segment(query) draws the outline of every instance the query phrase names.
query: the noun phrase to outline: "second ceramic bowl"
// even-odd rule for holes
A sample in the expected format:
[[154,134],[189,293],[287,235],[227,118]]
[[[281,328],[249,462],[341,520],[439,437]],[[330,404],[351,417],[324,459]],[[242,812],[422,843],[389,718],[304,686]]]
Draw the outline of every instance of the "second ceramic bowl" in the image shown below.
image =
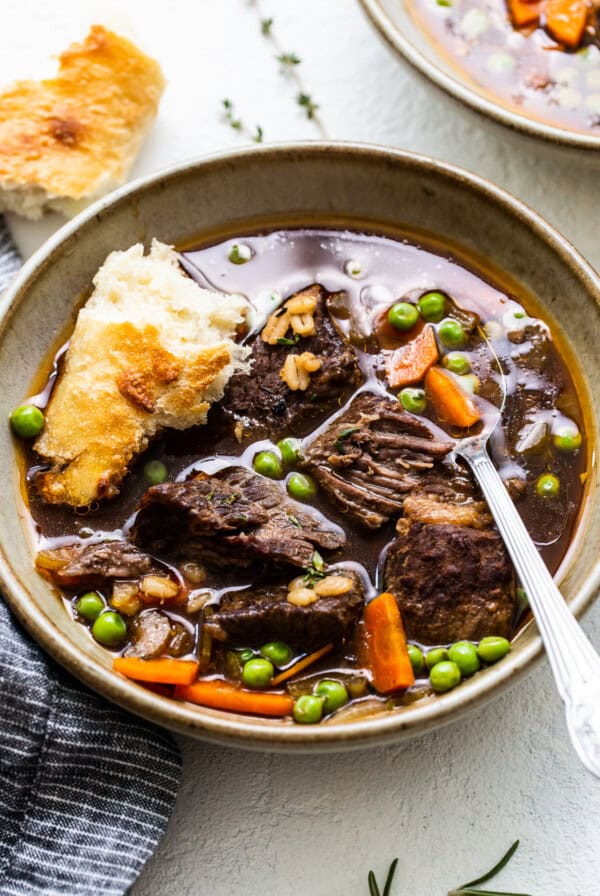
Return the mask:
[[[3,300],[0,312],[0,370],[4,416],[27,396],[40,366],[73,317],[75,304],[110,251],[154,238],[177,245],[281,226],[332,226],[400,234],[431,234],[470,259],[486,259],[506,275],[516,290],[536,296],[544,316],[562,337],[563,348],[576,370],[591,445],[598,445],[600,358],[596,348],[600,322],[600,279],[563,237],[519,201],[479,178],[455,168],[403,152],[363,145],[309,143],[263,147],[224,153],[179,166],[133,184],[96,204],[58,232],[26,265]],[[339,750],[398,740],[456,719],[515,680],[541,652],[541,643],[532,624],[520,634],[509,657],[441,697],[369,719],[336,725],[300,726],[224,713],[170,700],[119,676],[112,670],[111,655],[94,643],[68,615],[58,597],[34,569],[13,441],[7,424],[0,427],[0,462],[5,473],[0,482],[0,582],[10,607],[42,646],[85,684],[133,712],[178,731],[232,746],[294,750]],[[588,500],[574,543],[561,570],[561,586],[567,601],[578,615],[590,603],[600,584],[600,503],[596,502],[597,480],[594,468],[587,484]]]
[[493,94],[478,88],[465,72],[444,52],[437,49],[433,41],[418,24],[409,9],[409,4],[403,0],[360,0],[365,12],[392,48],[403,57],[423,75],[465,107],[485,117],[490,123],[503,126],[504,134],[513,134],[515,139],[532,138],[536,141],[538,148],[545,146],[550,153],[560,151],[560,156],[568,156],[593,166],[600,166],[600,136],[576,131],[519,113],[518,109],[494,100]]

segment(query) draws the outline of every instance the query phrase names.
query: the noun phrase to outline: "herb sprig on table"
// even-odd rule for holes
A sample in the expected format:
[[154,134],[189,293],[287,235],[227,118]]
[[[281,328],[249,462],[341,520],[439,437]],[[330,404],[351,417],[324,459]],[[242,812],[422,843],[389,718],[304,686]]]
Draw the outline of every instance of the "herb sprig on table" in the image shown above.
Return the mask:
[[[495,891],[480,888],[480,884],[485,884],[499,873],[510,861],[519,846],[519,840],[516,840],[494,867],[480,877],[449,891],[447,896],[529,896],[529,894]],[[399,858],[395,858],[389,869],[383,888],[380,889],[373,870],[369,871],[368,880],[370,896],[391,896],[391,889]]]
[[[303,60],[295,52],[284,49],[273,30],[274,21],[273,17],[263,17],[260,12],[258,0],[252,0],[252,4],[258,12],[259,18],[261,35],[270,41],[275,51],[274,57],[279,64],[280,73],[294,82],[295,88],[295,102],[303,112],[307,119],[314,123],[321,137],[326,138],[328,136],[322,121],[318,115],[319,105],[305,87],[299,70]],[[225,98],[222,102],[223,108],[223,117],[230,127],[257,143],[263,142],[264,132],[262,126],[257,125],[254,132],[247,128],[241,118],[236,115],[232,101]]]

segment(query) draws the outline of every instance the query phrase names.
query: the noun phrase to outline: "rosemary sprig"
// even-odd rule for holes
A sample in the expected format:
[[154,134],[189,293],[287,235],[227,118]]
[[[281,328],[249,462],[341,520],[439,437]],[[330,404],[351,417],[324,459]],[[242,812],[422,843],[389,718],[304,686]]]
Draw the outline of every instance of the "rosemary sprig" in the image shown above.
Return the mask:
[[447,896],[529,896],[529,894],[507,892],[505,891],[493,891],[486,889],[480,889],[478,885],[486,883],[492,878],[496,876],[508,863],[512,858],[519,846],[520,841],[516,840],[507,851],[495,866],[479,878],[468,882],[462,885],[458,888],[449,892]]
[[369,873],[368,880],[370,896],[390,896],[391,887],[398,862],[398,857],[392,863],[389,869],[387,877],[385,882],[383,891],[381,893],[374,873],[371,869]]
[[[494,867],[480,877],[449,891],[447,896],[530,896],[530,894],[517,893],[502,891],[494,891],[486,889],[478,889],[479,885],[486,883],[498,874],[509,862],[518,848],[520,840],[516,840]],[[397,857],[390,866],[383,891],[380,891],[374,872],[370,870],[368,876],[368,883],[370,896],[390,896],[392,883],[398,862]]]

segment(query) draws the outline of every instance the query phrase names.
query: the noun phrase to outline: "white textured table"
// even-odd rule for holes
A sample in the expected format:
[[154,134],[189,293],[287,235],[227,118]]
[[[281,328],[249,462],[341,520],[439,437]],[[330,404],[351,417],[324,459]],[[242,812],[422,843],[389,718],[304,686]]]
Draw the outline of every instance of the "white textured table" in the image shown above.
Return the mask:
[[[135,896],[335,896],[367,893],[366,873],[373,866],[381,877],[395,855],[401,856],[395,892],[438,896],[492,864],[516,836],[522,839],[522,849],[497,884],[541,896],[597,896],[600,892],[600,785],[581,768],[567,741],[562,710],[544,662],[515,688],[470,718],[404,746],[344,755],[292,757],[235,752],[181,739],[185,767],[182,791],[166,837],[134,889]],[[538,157],[534,146],[517,146],[501,132],[487,130],[397,60],[372,30],[354,0],[264,0],[259,9],[247,0],[125,0],[111,3],[57,0],[52,5],[33,0],[3,0],[0,83],[52,70],[43,59],[82,34],[92,20],[129,28],[161,61],[169,81],[158,122],[135,168],[138,175],[190,156],[242,141],[217,117],[222,98],[230,97],[248,126],[262,125],[267,140],[319,136],[295,104],[295,85],[278,73],[272,45],[260,35],[259,16],[273,16],[275,32],[284,49],[298,53],[304,85],[318,103],[329,137],[381,142],[414,150],[463,165],[499,183],[535,207],[568,236],[594,265],[600,266],[598,227],[599,174],[570,163]],[[53,217],[38,225],[10,222],[22,250],[29,254],[61,221]],[[600,603],[586,615],[585,627],[600,648]]]

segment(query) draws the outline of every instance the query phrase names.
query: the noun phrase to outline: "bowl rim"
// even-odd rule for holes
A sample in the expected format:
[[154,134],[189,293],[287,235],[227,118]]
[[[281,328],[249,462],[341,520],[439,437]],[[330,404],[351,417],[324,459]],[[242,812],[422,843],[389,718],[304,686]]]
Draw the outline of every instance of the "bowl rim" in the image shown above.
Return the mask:
[[[36,641],[60,664],[86,685],[129,711],[172,730],[231,747],[299,752],[356,749],[399,740],[454,721],[473,707],[498,694],[532,666],[542,653],[542,642],[535,630],[530,642],[502,662],[439,700],[417,703],[403,712],[337,725],[314,726],[277,725],[250,717],[246,718],[180,702],[152,693],[118,674],[92,656],[86,655],[39,607],[13,569],[0,532],[0,585],[5,601]],[[521,220],[575,272],[589,294],[600,307],[600,276],[565,237],[523,202],[487,180],[460,167],[411,152],[366,143],[348,142],[300,141],[224,150],[189,159],[138,179],[97,201],[55,232],[26,263],[0,300],[0,341],[27,290],[29,283],[69,238],[100,213],[145,190],[188,176],[193,169],[215,169],[257,158],[298,160],[302,158],[335,161],[335,157],[348,155],[377,163],[398,161],[403,167],[450,179],[457,187],[479,194]],[[600,561],[569,604],[576,616],[580,616],[595,597],[600,585]]]
[[438,87],[475,112],[515,131],[556,146],[565,147],[582,152],[593,150],[600,150],[600,137],[572,130],[520,114],[495,102],[460,80],[447,73],[427,58],[392,20],[383,7],[381,0],[359,0],[366,14],[392,49],[401,55],[423,75]]

